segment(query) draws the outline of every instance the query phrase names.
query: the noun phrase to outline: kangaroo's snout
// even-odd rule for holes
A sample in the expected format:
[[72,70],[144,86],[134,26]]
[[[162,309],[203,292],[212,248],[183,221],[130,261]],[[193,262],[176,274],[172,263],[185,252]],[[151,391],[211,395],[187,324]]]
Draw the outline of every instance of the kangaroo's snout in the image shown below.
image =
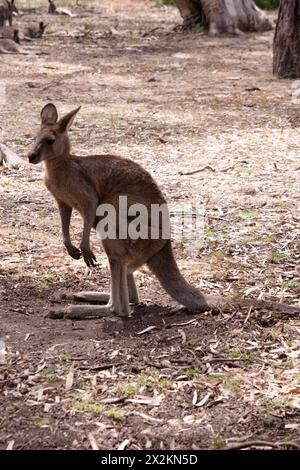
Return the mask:
[[28,156],[29,163],[35,164],[39,163],[39,155],[35,152],[33,151],[29,153]]

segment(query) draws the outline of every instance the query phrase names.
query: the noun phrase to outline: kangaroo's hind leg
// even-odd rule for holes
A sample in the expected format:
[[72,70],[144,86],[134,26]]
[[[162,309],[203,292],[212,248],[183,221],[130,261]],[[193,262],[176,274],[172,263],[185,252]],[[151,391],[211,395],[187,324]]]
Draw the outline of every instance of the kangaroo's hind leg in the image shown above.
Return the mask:
[[[108,292],[88,291],[82,291],[77,293],[64,294],[62,297],[64,299],[76,301],[80,301],[98,303],[105,303],[112,304],[112,292],[108,293]],[[128,294],[129,298],[129,303],[136,305],[140,303],[140,300],[133,273],[128,272],[127,275]],[[126,296],[126,290],[125,292],[125,298]]]
[[139,304],[140,302],[139,296],[135,281],[133,273],[128,272],[127,275],[128,290],[129,296],[129,302],[132,304]]
[[49,316],[52,318],[61,318],[80,319],[101,317],[111,313],[115,313],[121,316],[130,316],[130,311],[128,295],[127,276],[127,266],[114,261],[110,260],[111,276],[111,292],[108,304],[102,306],[98,305],[73,305],[62,308],[58,308],[49,312]]

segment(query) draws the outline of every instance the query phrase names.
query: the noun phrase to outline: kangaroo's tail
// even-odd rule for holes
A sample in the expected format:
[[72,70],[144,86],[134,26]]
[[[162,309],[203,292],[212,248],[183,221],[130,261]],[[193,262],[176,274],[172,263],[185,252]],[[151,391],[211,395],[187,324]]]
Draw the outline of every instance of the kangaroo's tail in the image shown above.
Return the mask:
[[204,295],[199,290],[188,284],[181,274],[174,257],[170,240],[169,239],[162,249],[147,261],[147,264],[158,279],[163,287],[170,296],[184,306],[191,310],[203,312],[210,309]]

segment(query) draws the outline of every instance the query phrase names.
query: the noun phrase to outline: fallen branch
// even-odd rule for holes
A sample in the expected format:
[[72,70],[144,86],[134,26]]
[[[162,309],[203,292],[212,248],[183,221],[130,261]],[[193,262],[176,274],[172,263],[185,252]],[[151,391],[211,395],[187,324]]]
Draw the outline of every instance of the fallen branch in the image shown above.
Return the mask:
[[206,170],[209,170],[213,172],[216,172],[216,170],[212,167],[208,165],[209,166],[202,167],[204,168],[199,169],[189,172],[179,172],[179,174],[180,176],[185,175],[192,175],[197,173],[202,172]]
[[250,447],[270,447],[275,449],[279,449],[283,447],[292,447],[296,449],[300,449],[300,445],[296,442],[290,441],[283,441],[273,442],[262,440],[254,440],[252,441],[246,441],[224,448],[224,450],[238,450]]
[[27,162],[11,150],[5,145],[4,144],[0,144],[0,165],[4,165],[13,167],[14,168],[19,168],[20,165],[27,165]]
[[242,298],[237,298],[233,297],[231,298],[206,296],[208,303],[211,307],[212,311],[217,313],[222,312],[227,312],[232,310],[232,308],[250,308],[253,310],[265,310],[277,312],[290,315],[296,314],[300,314],[300,307],[283,303],[275,302],[271,301]]
[[241,306],[246,306],[253,309],[259,310],[264,309],[286,314],[292,315],[293,314],[300,314],[300,307],[295,306],[282,303],[279,303],[270,301],[258,300],[244,299],[236,303]]
[[213,172],[223,172],[225,173],[229,171],[230,170],[234,169],[235,165],[233,165],[229,167],[222,169],[217,170],[212,167],[209,165],[208,165],[204,167],[200,169],[199,169],[189,172],[179,172],[179,174],[180,176],[185,175],[192,175],[197,173],[202,172],[206,170],[209,170]]

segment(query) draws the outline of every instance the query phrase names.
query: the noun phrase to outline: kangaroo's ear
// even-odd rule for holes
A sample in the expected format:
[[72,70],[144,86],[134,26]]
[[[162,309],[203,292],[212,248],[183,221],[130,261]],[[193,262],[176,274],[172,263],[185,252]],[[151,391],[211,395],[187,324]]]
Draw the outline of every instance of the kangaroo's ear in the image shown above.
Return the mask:
[[80,110],[81,106],[70,112],[60,119],[58,123],[59,129],[62,132],[68,131],[70,128],[73,122],[75,117],[79,110]]
[[57,110],[54,104],[50,103],[46,104],[48,105],[45,105],[41,112],[41,123],[44,124],[54,124],[57,122],[58,116]]

